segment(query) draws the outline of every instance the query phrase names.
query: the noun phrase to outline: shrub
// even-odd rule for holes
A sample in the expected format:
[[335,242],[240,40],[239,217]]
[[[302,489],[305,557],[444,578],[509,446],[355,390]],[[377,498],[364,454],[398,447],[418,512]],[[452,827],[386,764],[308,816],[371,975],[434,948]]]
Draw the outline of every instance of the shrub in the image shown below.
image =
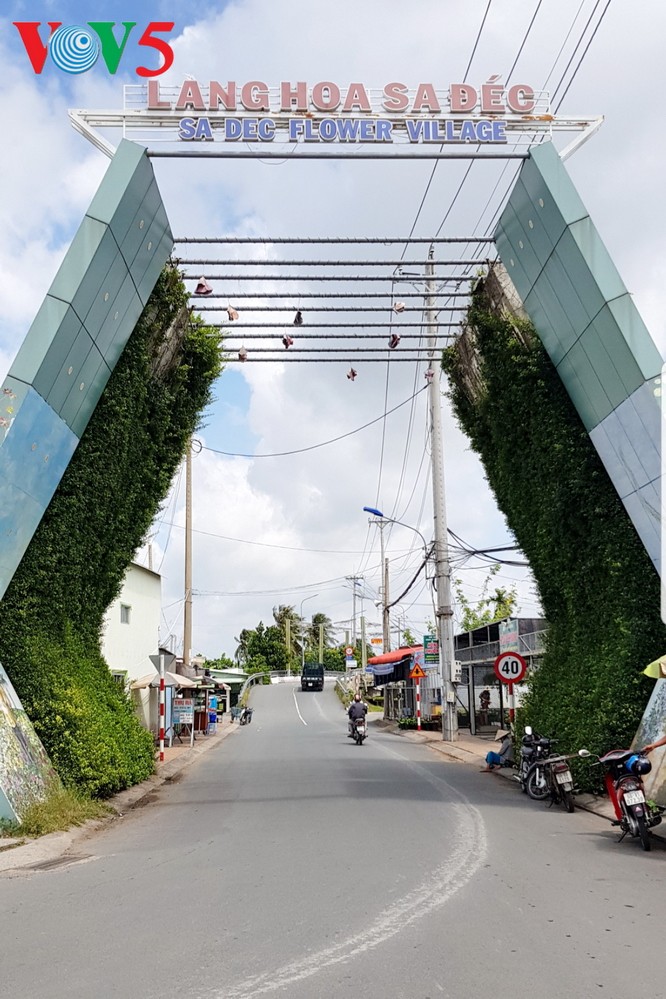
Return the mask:
[[116,367],[61,482],[0,605],[0,657],[64,784],[101,798],[144,779],[153,769],[153,736],[141,728],[126,694],[114,683],[100,652],[100,631],[106,609],[119,592],[124,574],[162,502],[221,366],[219,339],[189,315],[187,294],[176,270],[166,267]]
[[553,365],[530,324],[492,313],[481,285],[475,293],[464,344],[446,349],[442,365],[450,380],[450,395],[458,421],[482,460],[489,483],[511,529],[532,567],[549,627],[546,652],[541,665],[528,676],[528,689],[520,719],[559,739],[558,750],[574,751],[584,745],[595,753],[631,742],[653,685],[640,671],[666,649],[666,630],[660,619],[659,578]]

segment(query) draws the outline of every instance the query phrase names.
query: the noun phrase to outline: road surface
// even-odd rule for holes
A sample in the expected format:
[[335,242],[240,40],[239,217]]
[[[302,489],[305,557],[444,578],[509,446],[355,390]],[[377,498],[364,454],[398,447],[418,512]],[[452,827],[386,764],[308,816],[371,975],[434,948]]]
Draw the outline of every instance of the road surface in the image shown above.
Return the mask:
[[198,760],[179,781],[164,785],[150,802],[78,845],[75,856],[46,870],[0,877],[2,958],[0,996],[61,999],[186,997],[190,999],[249,999],[262,996],[393,999],[564,997],[666,997],[666,971],[662,965],[665,850],[644,854],[634,840],[617,845],[617,834],[599,818],[579,811],[572,815],[528,801],[513,784],[463,764],[446,761],[427,746],[371,727],[371,736],[361,748],[346,737],[346,718],[331,687],[316,694],[285,683],[253,691],[254,721]]

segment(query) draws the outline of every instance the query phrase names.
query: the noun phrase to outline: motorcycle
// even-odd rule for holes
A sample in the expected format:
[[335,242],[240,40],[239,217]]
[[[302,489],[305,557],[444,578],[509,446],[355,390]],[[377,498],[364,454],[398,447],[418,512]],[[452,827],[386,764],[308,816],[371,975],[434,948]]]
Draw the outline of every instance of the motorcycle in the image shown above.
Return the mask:
[[241,725],[250,724],[252,720],[253,708],[243,708],[243,709],[239,717],[239,724]]
[[[527,779],[527,789],[529,796],[536,800],[545,800],[550,797],[551,804],[562,804],[569,813],[574,812],[574,785],[573,776],[568,761],[574,755],[549,756],[531,766]],[[581,750],[577,755],[583,757],[588,755],[586,750]]]
[[352,737],[357,745],[361,746],[367,734],[366,718],[352,719]]
[[[639,839],[643,850],[647,851],[651,850],[650,829],[662,821],[662,808],[646,800],[642,777],[651,771],[651,763],[645,754],[631,750],[624,749],[611,751],[597,758],[599,764],[605,768],[604,779],[606,790],[613,805],[616,817],[611,824],[620,828],[622,832],[619,842],[629,833],[633,837]],[[585,751],[580,751],[587,756],[593,755]]]
[[516,766],[517,772],[512,775],[515,780],[521,785],[521,792],[527,793],[527,775],[538,754],[543,756],[543,748],[540,744],[542,738],[537,734],[535,734],[530,726],[526,726],[521,743],[520,758]]
[[521,756],[516,777],[521,785],[521,790],[526,793],[534,800],[545,800],[548,796],[549,791],[543,773],[542,764],[549,756],[554,740],[538,735],[527,725],[521,747]]

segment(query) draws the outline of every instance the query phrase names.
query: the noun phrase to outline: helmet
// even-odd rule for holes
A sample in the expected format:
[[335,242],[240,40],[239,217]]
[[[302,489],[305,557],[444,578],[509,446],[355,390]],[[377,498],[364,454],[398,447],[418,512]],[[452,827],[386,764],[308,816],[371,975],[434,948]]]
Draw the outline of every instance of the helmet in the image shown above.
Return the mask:
[[628,759],[625,765],[628,770],[635,775],[638,776],[650,773],[652,768],[650,761],[644,756],[636,754]]

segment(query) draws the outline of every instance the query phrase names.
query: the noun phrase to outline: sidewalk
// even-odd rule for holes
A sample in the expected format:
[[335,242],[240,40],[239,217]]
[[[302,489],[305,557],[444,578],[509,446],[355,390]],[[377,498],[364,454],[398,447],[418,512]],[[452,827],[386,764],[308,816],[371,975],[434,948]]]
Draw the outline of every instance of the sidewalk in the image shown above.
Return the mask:
[[[440,732],[428,731],[417,732],[413,730],[400,731],[396,723],[386,722],[381,719],[380,723],[382,728],[395,734],[415,742],[427,743],[429,747],[449,760],[473,765],[481,769],[485,764],[485,755],[495,747],[493,738],[473,736],[464,732],[455,743],[443,742]],[[608,798],[585,793],[575,795],[576,807],[595,814],[608,822],[615,818],[613,807]],[[509,768],[501,768],[494,771],[489,780],[496,777],[510,781],[519,789],[513,776],[515,771]],[[662,824],[651,829],[652,836],[666,842],[666,819]]]
[[147,796],[153,793],[166,782],[171,780],[191,765],[203,754],[212,750],[239,728],[238,724],[227,721],[218,725],[216,735],[198,736],[191,748],[189,743],[165,749],[165,763],[156,762],[156,772],[145,781],[118,794],[104,802],[114,811],[109,816],[98,820],[93,820],[65,832],[56,832],[33,840],[0,838],[0,874],[6,872],[10,877],[15,872],[32,868],[40,868],[54,861],[80,844],[90,836],[141,803]]

